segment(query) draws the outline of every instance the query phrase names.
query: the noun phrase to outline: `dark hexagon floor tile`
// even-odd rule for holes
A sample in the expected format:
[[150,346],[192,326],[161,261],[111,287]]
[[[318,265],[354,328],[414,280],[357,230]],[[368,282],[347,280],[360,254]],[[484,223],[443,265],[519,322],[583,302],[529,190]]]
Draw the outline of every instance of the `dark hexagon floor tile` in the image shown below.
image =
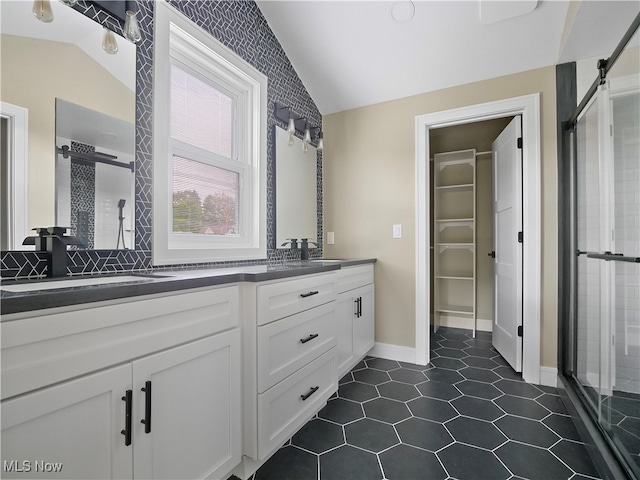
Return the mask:
[[557,395],[543,394],[543,395],[535,399],[535,401],[554,413],[560,414],[567,415],[569,414],[561,398]]
[[326,406],[321,409],[318,413],[318,417],[338,423],[343,425],[363,417],[364,415],[361,404],[344,399],[338,398],[328,401]]
[[393,424],[412,416],[406,404],[401,402],[384,398],[379,398],[364,403],[365,416],[389,423]]
[[465,380],[460,374],[455,371],[441,368],[433,368],[424,372],[424,374],[429,380],[441,382],[449,384],[453,384],[460,381]]
[[446,339],[463,341],[467,339],[472,338],[472,332],[464,329],[449,327],[442,327],[443,329],[441,335]]
[[446,479],[447,475],[440,464],[435,454],[428,452],[406,445],[398,445],[384,452],[379,455],[385,477],[390,480],[398,480],[424,478],[433,479]]
[[454,358],[461,359],[468,356],[468,354],[462,350],[447,348],[442,347],[437,350],[438,356],[443,357]]
[[361,360],[357,365],[352,368],[352,372],[359,370],[365,369],[367,368],[366,364],[364,360]]
[[516,381],[523,381],[521,374],[516,372],[509,366],[500,366],[493,369],[493,372],[501,377],[501,378]]
[[430,364],[436,367],[444,368],[452,370],[458,370],[466,367],[465,363],[458,359],[449,358],[445,357],[439,357],[431,360]]
[[373,368],[374,369],[387,371],[397,369],[400,367],[399,363],[396,361],[386,359],[376,358],[370,359],[365,361],[365,362],[369,368]]
[[491,359],[480,357],[470,356],[466,356],[462,361],[467,365],[471,367],[482,368],[489,369],[490,370],[498,367],[498,364]]
[[468,346],[469,346],[488,349],[492,348],[492,342],[491,340],[483,339],[476,337],[478,338],[473,338],[465,340],[464,343]]
[[548,450],[521,444],[511,441],[496,450],[496,454],[513,474],[522,477],[533,480],[569,479],[574,473],[564,465],[553,455]]
[[473,367],[468,367],[458,371],[459,373],[469,380],[473,380],[488,383],[492,383],[496,381],[500,380],[500,377],[491,371],[485,369]]
[[345,426],[345,435],[348,444],[357,446],[373,453],[378,453],[400,442],[392,425],[367,418],[365,418]]
[[561,438],[542,423],[538,421],[508,415],[495,421],[495,425],[510,439],[534,446],[545,448],[549,448]]
[[500,355],[498,354],[499,355],[492,356],[491,359],[498,364],[502,366],[508,366],[510,367],[509,363]]
[[396,430],[398,433],[402,442],[408,444],[434,452],[448,445],[454,441],[445,427],[441,423],[429,421],[414,416],[395,425]]
[[469,355],[485,358],[491,358],[495,356],[496,354],[495,352],[489,349],[476,347],[467,347],[463,350]]
[[504,467],[492,452],[469,446],[458,443],[454,443],[441,451],[437,454],[450,476],[460,480],[469,480],[488,479],[497,480],[510,478],[511,474]]
[[342,385],[353,381],[353,377],[351,372],[349,372],[343,376],[339,381],[339,385]]
[[446,401],[439,400],[425,397],[421,397],[406,403],[414,416],[434,421],[445,422],[457,416],[458,414],[454,408]]
[[581,474],[593,477],[598,477],[599,475],[584,444],[565,440],[561,440],[558,444],[552,447],[551,451],[575,472]]
[[461,349],[467,348],[468,346],[464,341],[458,340],[452,340],[448,339],[438,342],[441,346],[446,348]]
[[557,388],[543,385],[536,385],[536,387],[542,391],[542,392],[553,395],[559,395],[559,392]]
[[450,402],[461,415],[489,421],[496,420],[505,414],[503,410],[502,410],[491,401],[477,398],[463,396],[452,400]]
[[409,363],[399,361],[400,366],[403,368],[414,370],[422,371],[426,369],[427,367],[423,365],[420,365]]
[[461,393],[453,386],[445,383],[434,381],[428,381],[418,385],[416,387],[423,396],[444,400],[451,400],[461,396]]
[[378,392],[375,386],[359,382],[352,382],[340,386],[338,392],[339,397],[349,399],[355,401],[362,402],[376,398],[379,396]]
[[457,442],[463,443],[487,449],[492,450],[507,441],[507,437],[492,423],[490,422],[467,417],[458,417],[446,423],[446,427],[453,436]]
[[[319,456],[320,468],[320,480],[348,479],[367,479],[375,480],[383,478],[379,465],[378,459],[376,455],[349,445],[344,445],[336,449]],[[296,480],[317,478],[317,473],[312,476],[299,476]]]
[[387,372],[373,369],[366,368],[362,370],[354,371],[353,374],[355,380],[373,385],[377,385],[391,380]]
[[414,385],[410,385],[406,383],[392,381],[384,384],[378,385],[377,389],[382,397],[388,398],[401,401],[407,401],[419,397],[420,393]]
[[532,385],[521,381],[506,380],[504,379],[495,383],[494,385],[506,394],[521,397],[533,399],[542,395],[542,392]]
[[287,446],[280,449],[263,465],[259,469],[255,475],[255,480],[286,480],[313,479],[317,478],[318,464],[318,459],[317,455],[306,452],[292,446]]
[[533,400],[525,398],[509,395],[505,395],[493,401],[506,412],[515,415],[535,420],[541,420],[550,414],[549,410],[548,410]]
[[544,419],[542,422],[563,438],[576,441],[581,441],[581,438],[571,417],[553,414]]
[[388,372],[390,377],[394,380],[405,383],[414,385],[420,383],[424,382],[426,379],[425,375],[420,371],[405,369],[399,369]]
[[490,384],[471,380],[464,380],[464,381],[457,383],[456,386],[463,394],[476,397],[492,400],[503,395],[502,392]]
[[640,438],[640,418],[627,417],[619,423],[619,427],[623,429],[629,433],[634,435]]
[[291,444],[312,452],[319,454],[334,448],[344,443],[344,437],[342,427],[333,423],[320,419],[315,418],[308,422],[292,437]]

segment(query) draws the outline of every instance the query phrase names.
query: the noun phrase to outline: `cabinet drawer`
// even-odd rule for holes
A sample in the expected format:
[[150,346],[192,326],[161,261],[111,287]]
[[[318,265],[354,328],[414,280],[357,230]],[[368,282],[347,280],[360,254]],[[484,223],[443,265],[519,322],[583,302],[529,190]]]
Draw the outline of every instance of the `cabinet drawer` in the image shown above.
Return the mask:
[[258,395],[258,456],[261,461],[273,451],[278,448],[300,428],[327,400],[337,389],[334,349],[332,349],[281,382],[266,392]]
[[337,293],[341,293],[366,285],[374,283],[374,268],[373,264],[368,264],[366,265],[356,266],[344,268],[336,271],[336,287]]
[[2,323],[1,376],[3,399],[148,354],[239,326],[239,286],[227,286],[117,304],[31,317]]
[[258,328],[258,392],[263,392],[336,345],[334,301]]
[[278,319],[283,318],[331,301],[335,299],[335,277],[332,272],[324,274],[304,276],[291,280],[260,285],[257,289],[257,325],[263,325]]

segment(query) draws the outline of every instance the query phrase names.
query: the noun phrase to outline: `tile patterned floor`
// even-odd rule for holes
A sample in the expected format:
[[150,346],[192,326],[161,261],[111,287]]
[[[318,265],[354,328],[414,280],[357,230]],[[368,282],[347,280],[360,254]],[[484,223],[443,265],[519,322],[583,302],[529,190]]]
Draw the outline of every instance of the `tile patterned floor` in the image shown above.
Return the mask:
[[474,340],[469,331],[442,327],[437,334],[431,334],[432,362],[428,367],[368,357],[341,379],[339,389],[325,407],[256,472],[252,480],[435,479],[481,480],[518,479],[594,479],[598,475],[555,388],[526,384],[493,349],[490,334],[479,332]]

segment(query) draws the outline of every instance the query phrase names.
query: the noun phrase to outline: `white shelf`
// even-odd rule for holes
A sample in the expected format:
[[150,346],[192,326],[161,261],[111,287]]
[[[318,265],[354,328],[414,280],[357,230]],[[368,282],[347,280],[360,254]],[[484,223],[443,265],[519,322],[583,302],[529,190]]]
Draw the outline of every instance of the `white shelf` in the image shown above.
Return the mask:
[[437,224],[438,223],[467,223],[474,222],[474,218],[448,218],[444,219],[436,219]]
[[435,308],[435,311],[443,313],[448,313],[470,315],[475,315],[474,307],[470,306],[452,305],[440,305]]
[[457,280],[474,280],[474,276],[460,276],[440,275],[436,275],[435,279],[436,278],[438,279]]
[[468,191],[472,191],[474,188],[474,184],[458,184],[456,185],[437,186],[435,191],[444,192],[442,193],[449,192]]

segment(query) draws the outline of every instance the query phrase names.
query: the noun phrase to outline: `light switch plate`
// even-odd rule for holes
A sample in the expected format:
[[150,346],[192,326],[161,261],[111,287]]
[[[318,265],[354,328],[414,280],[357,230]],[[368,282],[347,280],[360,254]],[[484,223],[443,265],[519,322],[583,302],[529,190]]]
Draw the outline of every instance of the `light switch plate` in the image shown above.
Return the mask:
[[334,232],[327,232],[327,244],[329,245],[333,245],[334,243]]
[[402,225],[400,224],[397,224],[393,225],[393,238],[402,238]]

